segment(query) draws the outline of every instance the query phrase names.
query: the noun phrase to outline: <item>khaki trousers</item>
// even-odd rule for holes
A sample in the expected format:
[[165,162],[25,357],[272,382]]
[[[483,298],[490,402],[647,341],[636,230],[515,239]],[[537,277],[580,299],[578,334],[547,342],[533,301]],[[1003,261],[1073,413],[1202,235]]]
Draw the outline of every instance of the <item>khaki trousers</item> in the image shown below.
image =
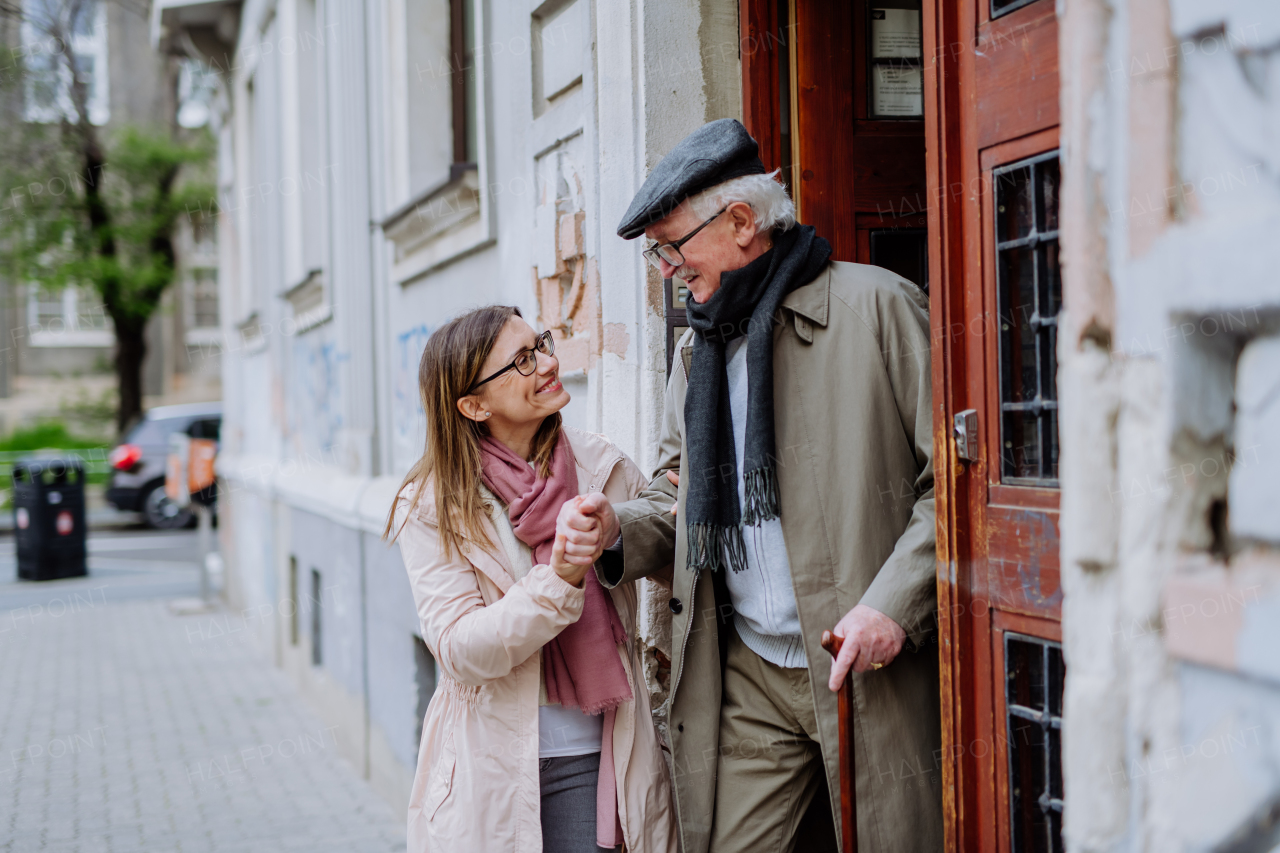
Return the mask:
[[730,640],[722,695],[717,782],[710,853],[793,851],[800,822],[820,786],[823,769],[817,724],[807,669],[785,669],[764,660],[746,646],[735,632]]

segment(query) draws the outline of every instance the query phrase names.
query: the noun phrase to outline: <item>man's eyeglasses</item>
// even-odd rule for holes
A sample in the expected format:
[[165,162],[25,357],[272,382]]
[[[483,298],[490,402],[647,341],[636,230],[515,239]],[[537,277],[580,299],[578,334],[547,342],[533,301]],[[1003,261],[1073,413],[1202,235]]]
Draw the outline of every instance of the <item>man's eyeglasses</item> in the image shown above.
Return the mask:
[[482,380],[474,384],[467,393],[472,394],[481,386],[500,377],[513,369],[523,376],[530,376],[537,370],[537,352],[550,357],[554,352],[554,342],[551,331],[548,330],[539,335],[534,347],[521,351],[510,364]]
[[685,260],[680,248],[689,241],[708,225],[727,210],[726,206],[709,218],[696,228],[677,241],[653,246],[645,249],[642,253],[648,262],[656,269],[661,269],[660,261],[665,261],[673,267],[678,267],[684,264]]

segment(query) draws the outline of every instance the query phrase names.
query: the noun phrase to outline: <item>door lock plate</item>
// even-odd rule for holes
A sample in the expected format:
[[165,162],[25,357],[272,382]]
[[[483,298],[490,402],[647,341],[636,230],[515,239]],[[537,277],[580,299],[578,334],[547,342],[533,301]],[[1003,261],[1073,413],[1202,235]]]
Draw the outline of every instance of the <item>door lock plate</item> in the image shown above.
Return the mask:
[[957,454],[959,459],[970,462],[976,461],[978,457],[978,413],[976,409],[967,409],[954,415],[954,434],[956,442]]

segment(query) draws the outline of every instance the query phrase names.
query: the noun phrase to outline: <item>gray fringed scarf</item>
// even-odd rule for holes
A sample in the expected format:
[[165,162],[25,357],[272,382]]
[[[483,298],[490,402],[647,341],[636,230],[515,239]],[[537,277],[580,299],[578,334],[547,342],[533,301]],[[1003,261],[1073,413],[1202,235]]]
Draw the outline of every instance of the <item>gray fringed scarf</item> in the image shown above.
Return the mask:
[[[773,382],[773,321],[786,295],[813,280],[827,263],[832,247],[809,226],[798,226],[776,236],[773,248],[741,269],[722,274],[720,288],[703,304],[687,301],[687,318],[695,333],[685,412],[689,483],[684,512],[689,532],[688,568],[696,572],[707,566],[716,571],[726,562],[735,572],[747,568],[742,528],[779,517],[780,501],[776,465]],[[738,506],[738,477],[725,352],[726,344],[743,335],[747,335],[748,406],[744,460],[745,507]]]

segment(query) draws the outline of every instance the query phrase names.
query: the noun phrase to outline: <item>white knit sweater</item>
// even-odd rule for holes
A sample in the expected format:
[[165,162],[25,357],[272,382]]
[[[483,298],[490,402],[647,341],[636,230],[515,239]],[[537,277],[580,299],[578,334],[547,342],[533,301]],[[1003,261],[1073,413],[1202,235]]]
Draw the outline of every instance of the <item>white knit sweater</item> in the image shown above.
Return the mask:
[[[746,646],[771,663],[788,668],[806,668],[807,664],[787,553],[780,519],[774,519],[743,530],[748,568],[738,573],[729,568],[725,574],[732,604],[735,610],[735,627]],[[748,397],[748,378],[746,336],[735,340],[726,346],[727,371],[738,475],[739,505],[745,507],[744,462]]]

